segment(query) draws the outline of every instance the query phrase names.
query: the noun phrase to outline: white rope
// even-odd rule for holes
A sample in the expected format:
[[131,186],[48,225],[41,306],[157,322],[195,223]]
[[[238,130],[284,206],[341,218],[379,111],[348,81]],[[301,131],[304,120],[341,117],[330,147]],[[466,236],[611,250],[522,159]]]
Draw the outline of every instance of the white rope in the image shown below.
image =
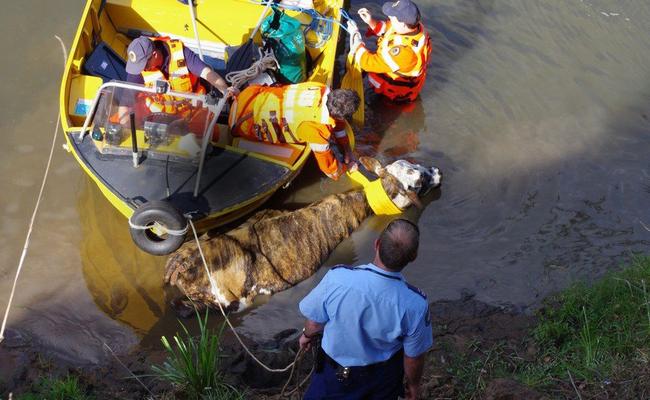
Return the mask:
[[245,83],[258,76],[268,69],[278,70],[279,65],[271,50],[263,53],[262,50],[258,49],[260,57],[261,58],[250,66],[247,70],[235,71],[226,74],[225,79],[232,84],[232,86],[238,89]]
[[157,222],[147,225],[138,225],[132,222],[130,217],[128,220],[129,225],[132,229],[139,230],[145,230],[154,229],[159,231],[164,234],[175,236],[184,236],[188,231],[188,224],[183,229],[177,230],[171,229]]
[[[269,372],[285,372],[294,366],[298,357],[303,353],[299,351],[296,355],[296,357],[293,362],[286,366],[285,368],[277,369],[270,368],[257,358],[244,343],[227,316],[223,307],[219,301],[216,301],[225,320],[231,330],[243,348],[251,357],[256,363]],[[200,242],[195,228],[191,219],[188,219],[189,225],[191,226],[205,270],[211,285],[212,293],[216,293],[218,289],[214,280],[210,272],[202,250]]]
[[[55,128],[48,160],[40,189],[36,204],[31,218],[27,235],[24,244],[22,252],[17,269],[12,288],[9,299],[0,329],[0,344],[4,339],[4,333],[9,313],[12,303],[17,283],[27,252],[33,227],[49,172],[53,155],[54,148],[56,143],[60,121],[60,113],[57,112],[58,116]],[[59,36],[55,35],[54,37],[59,41],[63,53],[64,63],[64,69],[67,59],[67,51],[63,42]]]

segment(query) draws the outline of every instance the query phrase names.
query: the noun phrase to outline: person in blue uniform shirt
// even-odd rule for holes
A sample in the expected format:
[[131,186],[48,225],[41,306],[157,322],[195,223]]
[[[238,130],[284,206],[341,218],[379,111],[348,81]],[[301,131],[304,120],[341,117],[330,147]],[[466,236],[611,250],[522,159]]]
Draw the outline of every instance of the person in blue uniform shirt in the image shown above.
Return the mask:
[[390,223],[375,242],[375,257],[372,263],[356,267],[338,266],[329,271],[322,280],[299,304],[300,311],[306,318],[304,329],[299,341],[302,350],[308,350],[317,335],[323,335],[315,372],[304,399],[397,399],[399,395],[410,399],[418,399],[425,354],[433,346],[433,335],[426,296],[419,290],[406,282],[401,272],[405,266],[416,258],[419,242],[419,231],[416,225],[404,219],[397,219]]

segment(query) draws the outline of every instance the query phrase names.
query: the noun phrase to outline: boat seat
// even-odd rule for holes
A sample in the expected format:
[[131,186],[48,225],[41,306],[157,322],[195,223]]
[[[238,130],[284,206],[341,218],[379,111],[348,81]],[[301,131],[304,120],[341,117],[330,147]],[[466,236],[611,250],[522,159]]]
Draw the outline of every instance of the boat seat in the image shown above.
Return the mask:
[[253,152],[268,158],[275,160],[280,161],[289,165],[293,165],[298,159],[305,149],[305,145],[301,144],[279,143],[273,144],[264,142],[245,139],[246,138],[237,137],[232,140],[232,147],[247,151]]

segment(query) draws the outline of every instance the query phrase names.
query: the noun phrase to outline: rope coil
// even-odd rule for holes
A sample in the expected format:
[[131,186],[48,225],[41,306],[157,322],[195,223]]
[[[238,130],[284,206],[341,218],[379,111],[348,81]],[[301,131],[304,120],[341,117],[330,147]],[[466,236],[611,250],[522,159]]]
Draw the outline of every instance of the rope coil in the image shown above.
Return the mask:
[[225,78],[227,82],[231,83],[232,86],[238,89],[245,83],[265,72],[267,69],[275,70],[279,69],[279,64],[271,50],[264,52],[258,48],[260,59],[252,64],[249,68],[244,70],[231,72],[226,74]]

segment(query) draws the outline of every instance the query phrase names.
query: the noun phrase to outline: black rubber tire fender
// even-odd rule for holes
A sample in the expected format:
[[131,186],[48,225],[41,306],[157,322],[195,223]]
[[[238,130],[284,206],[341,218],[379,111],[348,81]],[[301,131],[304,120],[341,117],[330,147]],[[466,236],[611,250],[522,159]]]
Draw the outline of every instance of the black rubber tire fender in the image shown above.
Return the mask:
[[[142,226],[147,226],[154,223],[157,223],[169,229],[176,230],[181,230],[185,228],[187,224],[185,217],[171,204],[165,201],[150,201],[137,208],[131,218],[131,222],[135,225]],[[144,251],[153,255],[167,255],[175,251],[182,245],[185,240],[185,235],[167,235],[163,239],[150,230],[137,229],[130,227],[131,236],[135,244]]]

